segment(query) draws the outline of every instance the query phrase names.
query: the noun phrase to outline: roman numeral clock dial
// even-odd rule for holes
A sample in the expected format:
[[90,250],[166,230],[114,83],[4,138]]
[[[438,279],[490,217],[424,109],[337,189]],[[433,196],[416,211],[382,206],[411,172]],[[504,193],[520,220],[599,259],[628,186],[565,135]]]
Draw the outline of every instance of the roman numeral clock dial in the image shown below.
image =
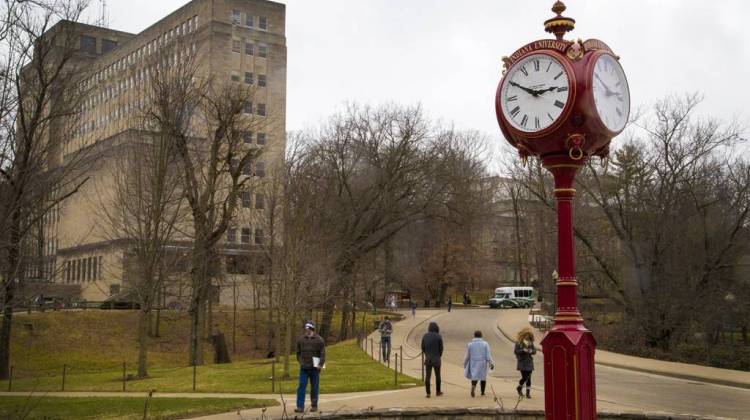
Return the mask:
[[570,83],[567,71],[557,59],[547,54],[538,53],[529,55],[513,65],[508,71],[501,88],[500,103],[501,109],[506,119],[515,129],[529,133],[539,132],[553,125],[560,117],[568,102],[570,87]]
[[593,67],[593,75],[592,79],[595,110],[602,124],[611,132],[618,133],[623,130],[628,120],[630,105],[630,97],[628,83],[623,70],[618,61],[611,54],[602,54],[596,58]]

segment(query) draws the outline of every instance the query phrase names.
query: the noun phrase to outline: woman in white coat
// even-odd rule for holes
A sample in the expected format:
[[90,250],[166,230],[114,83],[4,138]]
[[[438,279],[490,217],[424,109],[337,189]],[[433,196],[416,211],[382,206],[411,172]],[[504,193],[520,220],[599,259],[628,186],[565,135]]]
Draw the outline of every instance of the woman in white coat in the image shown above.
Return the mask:
[[482,331],[475,331],[473,340],[468,343],[464,364],[464,371],[465,377],[471,381],[471,396],[475,398],[475,389],[478,381],[480,383],[481,395],[485,395],[486,381],[487,373],[488,369],[494,369],[494,362],[491,355],[491,351],[488,343],[482,339]]

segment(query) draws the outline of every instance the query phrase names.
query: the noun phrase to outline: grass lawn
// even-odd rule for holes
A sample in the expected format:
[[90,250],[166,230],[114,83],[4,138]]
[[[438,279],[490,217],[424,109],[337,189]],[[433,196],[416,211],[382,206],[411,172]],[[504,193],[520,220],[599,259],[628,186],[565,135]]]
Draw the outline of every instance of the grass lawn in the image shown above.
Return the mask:
[[[327,356],[326,367],[321,374],[321,393],[333,393],[393,389],[419,384],[420,380],[399,374],[399,386],[394,385],[394,372],[372,359],[358,347],[354,339],[327,347]],[[196,392],[267,393],[272,393],[272,368],[269,360],[253,360],[220,365],[209,365],[198,367],[196,373]],[[149,379],[127,381],[126,386],[127,391],[192,392],[193,371],[191,367],[180,368],[160,368],[151,369]],[[122,370],[121,366],[102,371],[88,373],[74,368],[67,370],[65,382],[65,391],[122,391]],[[62,376],[60,370],[54,370],[35,377],[28,376],[28,372],[22,377],[12,380],[12,391],[60,391],[62,387]],[[296,389],[298,369],[297,360],[290,360],[290,379],[281,379],[283,370],[280,363],[276,365],[276,392],[292,393]],[[0,390],[8,390],[8,381],[0,381]]]
[[[144,419],[146,398],[120,397],[13,397],[2,396],[0,400],[0,418],[6,419],[75,420],[100,419]],[[175,419],[226,412],[235,410],[279,405],[275,400],[267,400],[232,398],[216,398],[194,399],[188,398],[153,398],[148,401],[148,419]]]
[[[129,366],[135,366],[137,359],[137,311],[123,310],[88,310],[84,311],[66,311],[25,314],[21,313],[14,315],[11,345],[11,363],[14,367],[14,377],[35,376],[40,371],[47,370],[49,374],[59,374],[64,363],[71,372],[81,373],[85,370],[108,370],[121,372],[123,361]],[[149,356],[149,365],[151,369],[176,368],[186,365],[190,326],[188,313],[175,311],[163,311],[161,315],[160,337],[150,339]],[[266,325],[267,311],[258,310],[258,332],[256,336],[252,310],[242,310],[237,312],[236,346],[238,351],[232,355],[232,312],[226,309],[214,310],[214,323],[224,335],[233,361],[245,361],[254,360],[265,356]],[[360,312],[357,316],[357,329],[363,325],[372,328],[372,320],[381,316]],[[341,320],[340,312],[335,312],[332,330],[338,333]],[[204,360],[213,361],[213,348],[206,342]]]

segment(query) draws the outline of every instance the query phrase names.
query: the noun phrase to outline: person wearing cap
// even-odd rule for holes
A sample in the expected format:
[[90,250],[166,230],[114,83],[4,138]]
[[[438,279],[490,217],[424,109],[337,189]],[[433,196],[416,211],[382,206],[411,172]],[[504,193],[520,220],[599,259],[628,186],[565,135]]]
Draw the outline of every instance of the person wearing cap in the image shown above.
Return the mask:
[[325,363],[325,344],[323,338],[316,333],[314,324],[309,322],[304,325],[305,330],[303,335],[298,338],[296,344],[296,351],[297,359],[300,365],[299,382],[297,392],[297,398],[295,412],[300,413],[304,412],[305,395],[308,381],[311,383],[311,411],[317,411],[319,388],[320,369]]

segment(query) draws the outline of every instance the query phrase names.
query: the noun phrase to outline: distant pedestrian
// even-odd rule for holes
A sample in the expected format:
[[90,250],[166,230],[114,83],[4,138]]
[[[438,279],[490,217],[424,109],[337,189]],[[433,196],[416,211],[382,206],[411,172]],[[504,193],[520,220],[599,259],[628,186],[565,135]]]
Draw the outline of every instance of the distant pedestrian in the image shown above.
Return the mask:
[[532,331],[528,326],[519,331],[517,335],[514,351],[517,361],[517,368],[521,373],[521,379],[517,388],[518,396],[523,396],[522,389],[525,383],[526,389],[526,398],[531,398],[530,390],[531,386],[531,376],[534,369],[533,359],[533,355],[537,353],[534,344],[534,336]]
[[381,337],[381,350],[382,360],[388,364],[391,352],[391,336],[393,329],[393,327],[389,317],[385,317],[384,321],[380,325],[379,330]]
[[43,293],[37,296],[36,303],[40,312],[44,312],[44,304],[45,302]]
[[452,306],[452,298],[449,297],[447,304],[448,312],[451,312]]
[[413,315],[413,319],[416,315],[416,310],[417,306],[416,301],[413,301],[413,299],[410,303],[412,315]]
[[311,391],[310,395],[311,403],[311,411],[315,412],[318,408],[319,385],[320,371],[325,363],[325,344],[323,338],[316,333],[314,324],[308,321],[305,325],[304,334],[297,339],[296,346],[296,351],[297,359],[300,365],[299,383],[297,390],[297,398],[295,412],[300,413],[304,412],[305,397],[308,379],[311,385]]
[[467,349],[464,364],[464,376],[471,381],[471,396],[475,398],[475,391],[478,380],[480,383],[481,396],[485,396],[487,369],[494,369],[494,362],[491,355],[491,351],[488,343],[482,339],[482,331],[475,331],[473,340],[467,344]]
[[424,361],[426,373],[425,379],[426,397],[430,399],[431,391],[430,381],[431,383],[432,370],[435,370],[436,396],[444,395],[441,391],[441,377],[440,373],[441,363],[441,357],[443,353],[443,341],[439,332],[439,328],[437,322],[430,322],[427,333],[422,338],[421,345],[421,349],[424,354]]

